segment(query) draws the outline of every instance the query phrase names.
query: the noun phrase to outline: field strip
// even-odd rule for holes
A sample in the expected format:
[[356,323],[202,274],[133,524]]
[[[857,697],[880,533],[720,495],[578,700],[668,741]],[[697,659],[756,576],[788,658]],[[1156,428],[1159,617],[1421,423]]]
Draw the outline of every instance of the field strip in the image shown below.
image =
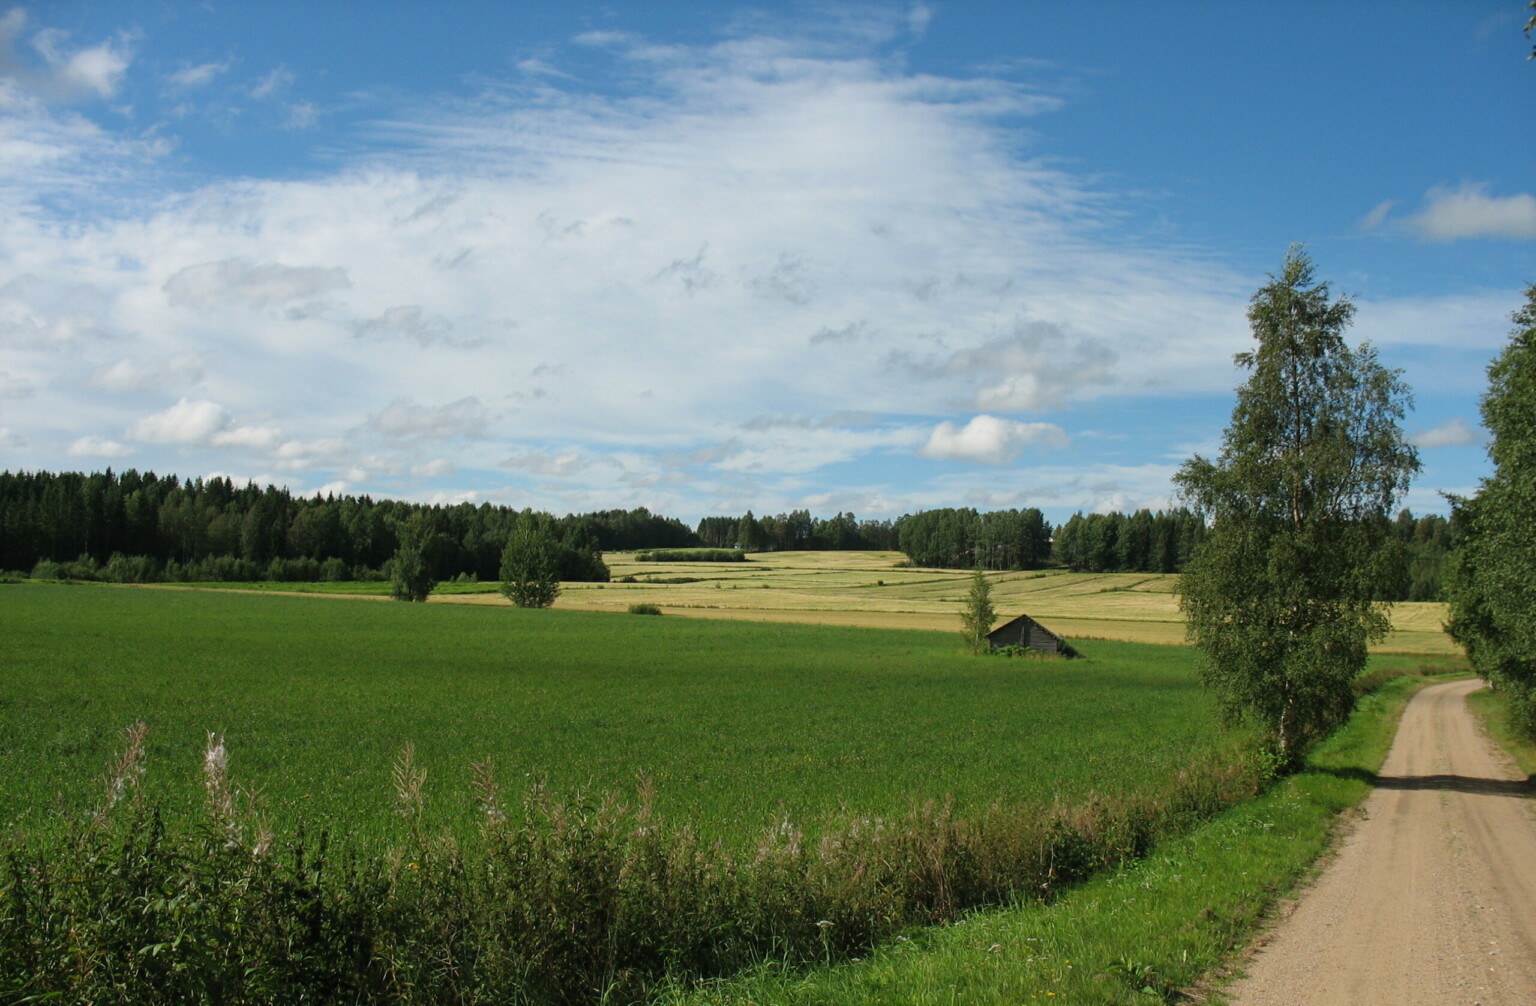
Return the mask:
[[[969,584],[970,572],[905,566],[900,552],[786,552],[752,554],[745,563],[637,562],[633,553],[606,553],[613,583],[566,583],[554,607],[564,610],[623,613],[633,604],[654,604],[667,614],[698,619],[846,626],[958,633],[958,613]],[[1184,622],[1178,607],[1176,575],[1136,573],[1075,573],[1054,570],[990,572],[993,602],[1000,621],[1027,613],[1064,637],[1178,645],[1185,642]],[[1447,607],[1442,603],[1410,602],[1393,606],[1393,634],[1371,650],[1391,654],[1455,655],[1459,651],[1443,630]],[[429,599],[434,603],[502,606],[509,603],[489,585],[446,584]],[[248,593],[387,599],[387,586],[380,584],[372,594],[295,584],[293,589],[250,589]]]

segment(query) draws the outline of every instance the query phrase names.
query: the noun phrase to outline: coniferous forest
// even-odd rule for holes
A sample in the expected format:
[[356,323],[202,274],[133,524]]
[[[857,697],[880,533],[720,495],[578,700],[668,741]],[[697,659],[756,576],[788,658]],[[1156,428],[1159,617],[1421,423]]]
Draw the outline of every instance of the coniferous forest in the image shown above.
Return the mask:
[[[489,504],[428,505],[360,496],[296,496],[284,487],[237,486],[227,478],[194,479],[110,469],[99,473],[0,472],[0,569],[32,576],[122,582],[305,582],[385,579],[387,564],[400,545],[397,530],[406,519],[421,512],[435,529],[429,555],[434,580],[498,579],[501,554],[521,510]],[[1060,566],[1079,572],[1178,573],[1207,528],[1189,509],[1078,514],[1054,528],[1037,508],[980,512],[969,507],[927,510],[890,520],[859,519],[849,512],[819,519],[803,509],[776,515],[702,518],[695,529],[642,507],[554,517],[541,514],[570,560],[560,572],[565,580],[607,580],[601,552],[661,548],[737,548],[753,552],[799,550],[900,550],[914,566],[1018,571]],[[1405,509],[1392,526],[1402,574],[1390,600],[1434,600],[1440,597],[1441,572],[1452,541],[1452,525],[1438,514],[1416,517]]]

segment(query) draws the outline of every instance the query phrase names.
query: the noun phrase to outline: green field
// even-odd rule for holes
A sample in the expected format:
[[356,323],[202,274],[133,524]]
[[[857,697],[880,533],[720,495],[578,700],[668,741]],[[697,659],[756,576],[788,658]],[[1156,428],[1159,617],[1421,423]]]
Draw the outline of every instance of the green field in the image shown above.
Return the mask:
[[752,835],[785,818],[804,826],[841,809],[858,815],[901,813],[913,799],[953,797],[960,809],[1143,791],[1234,743],[1214,722],[1186,649],[1096,642],[1081,662],[975,659],[949,634],[447,605],[374,604],[228,593],[23,584],[5,587],[0,613],[0,822],[25,830],[47,828],[59,809],[87,807],[122,727],[140,718],[151,726],[146,786],[176,810],[200,800],[200,758],[208,730],[225,735],[236,782],[255,789],[278,822],[306,821],[365,836],[391,828],[390,764],[407,741],[428,769],[429,820],[455,830],[474,820],[469,763],[490,757],[508,787],[537,776],[555,790],[633,790],[639,773],[650,777],[661,812],[721,837]]
[[[861,957],[872,946],[987,906],[1032,901],[1121,865],[1257,791],[1252,735],[1219,725],[1187,647],[1073,637],[1085,659],[972,657],[953,630],[962,578],[952,572],[887,568],[878,553],[776,557],[683,583],[610,584],[567,591],[564,610],[519,610],[503,603],[391,604],[270,592],[19,583],[0,586],[0,850],[0,986],[77,1002],[118,994],[201,1001],[240,988],[254,1002],[287,1002],[339,981],[348,1001],[580,1003],[641,1000],[675,979],[728,975],[766,959],[798,965]],[[1169,581],[1007,573],[996,578],[1001,610],[1067,610],[1096,624],[1169,626]],[[142,801],[88,824],[126,724],[149,724]],[[224,736],[237,800],[229,813],[203,795],[203,754],[210,733]],[[402,817],[391,772],[407,743],[426,772],[425,805]],[[472,782],[475,762],[494,764],[508,818],[488,817]],[[639,618],[622,611],[649,596],[703,618]],[[927,614],[942,631],[866,627],[872,615],[905,623]],[[1414,655],[1377,655],[1378,668],[1444,663]],[[738,604],[687,607],[712,594]]]

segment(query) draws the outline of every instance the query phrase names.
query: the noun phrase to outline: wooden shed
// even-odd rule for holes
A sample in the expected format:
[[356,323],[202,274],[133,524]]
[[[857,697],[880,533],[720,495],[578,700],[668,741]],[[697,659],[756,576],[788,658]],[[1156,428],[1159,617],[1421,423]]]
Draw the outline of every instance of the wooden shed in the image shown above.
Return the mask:
[[998,649],[1008,646],[1027,648],[1046,654],[1056,654],[1069,657],[1076,655],[1074,650],[1060,637],[1027,615],[1019,615],[990,632],[987,637],[990,649]]

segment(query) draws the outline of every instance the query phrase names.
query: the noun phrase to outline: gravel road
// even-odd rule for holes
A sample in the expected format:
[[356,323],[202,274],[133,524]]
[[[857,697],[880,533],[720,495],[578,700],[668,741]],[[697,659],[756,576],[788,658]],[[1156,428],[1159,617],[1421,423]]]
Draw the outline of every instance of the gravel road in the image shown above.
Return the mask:
[[1375,789],[1364,805],[1364,817],[1340,844],[1336,857],[1248,963],[1247,976],[1225,990],[1234,1006],[1288,1006],[1458,1004],[1536,1005],[1536,806],[1515,766],[1480,731],[1464,699],[1482,683],[1459,681],[1425,688],[1409,704]]

